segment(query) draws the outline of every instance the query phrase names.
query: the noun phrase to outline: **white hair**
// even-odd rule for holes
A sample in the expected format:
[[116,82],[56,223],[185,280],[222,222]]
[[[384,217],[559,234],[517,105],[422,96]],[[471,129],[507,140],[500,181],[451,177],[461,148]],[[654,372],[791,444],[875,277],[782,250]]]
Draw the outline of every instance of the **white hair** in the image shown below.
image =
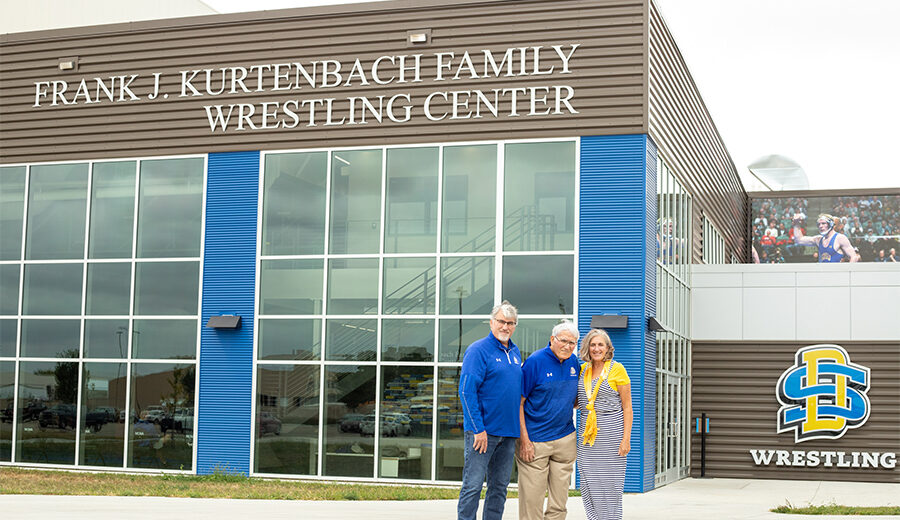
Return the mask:
[[579,332],[576,326],[572,321],[564,320],[559,323],[553,327],[551,335],[557,337],[562,332],[568,332],[573,335],[576,341],[579,337]]
[[511,304],[507,300],[503,300],[500,304],[495,306],[492,310],[490,315],[492,319],[496,319],[498,315],[502,313],[505,316],[517,322],[518,313],[517,308]]

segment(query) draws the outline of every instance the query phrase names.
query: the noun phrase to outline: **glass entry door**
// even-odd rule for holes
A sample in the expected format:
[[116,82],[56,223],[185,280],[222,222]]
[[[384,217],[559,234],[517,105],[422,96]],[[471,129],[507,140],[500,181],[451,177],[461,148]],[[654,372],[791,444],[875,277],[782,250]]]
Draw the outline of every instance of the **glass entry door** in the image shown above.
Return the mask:
[[687,476],[689,468],[689,438],[686,399],[686,392],[687,382],[685,377],[669,372],[657,371],[658,398],[657,419],[657,449],[655,486],[660,486],[673,482]]

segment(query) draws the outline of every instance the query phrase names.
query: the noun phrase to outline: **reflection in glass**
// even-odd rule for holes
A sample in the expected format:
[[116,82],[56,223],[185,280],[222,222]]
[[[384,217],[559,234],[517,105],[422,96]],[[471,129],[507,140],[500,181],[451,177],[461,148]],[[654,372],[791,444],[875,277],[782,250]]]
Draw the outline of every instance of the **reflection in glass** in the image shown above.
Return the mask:
[[15,167],[0,167],[0,260],[21,260],[22,230],[24,211],[24,197],[26,169],[23,165]]
[[382,366],[379,453],[379,477],[410,479],[431,479],[431,457],[433,414],[433,367],[414,367],[408,366],[398,367]]
[[0,321],[0,357],[14,357],[16,354],[17,328],[17,320],[13,319],[4,319]]
[[326,353],[325,359],[331,361],[372,361],[376,360],[377,338],[377,320],[353,319],[346,320],[330,319],[326,321],[326,341],[325,345]]
[[78,383],[78,362],[26,362],[22,361],[19,367],[18,408],[16,454],[16,462],[27,462],[57,464],[75,464],[76,408],[76,402]]
[[323,459],[323,476],[334,476],[372,477],[374,469],[374,423],[376,366],[325,366],[325,396],[328,396],[324,409],[324,420],[325,428],[324,437],[325,451]]
[[11,462],[12,446],[12,426],[14,413],[14,404],[15,362],[11,361],[0,361],[0,461],[5,462]]
[[199,262],[138,262],[136,266],[135,282],[134,315],[197,315],[199,284]]
[[518,346],[524,359],[533,353],[547,346],[551,336],[552,328],[560,322],[560,319],[552,318],[547,319],[531,318],[520,318],[511,340]]
[[317,475],[319,403],[319,366],[260,366],[257,373],[257,393],[254,472],[265,473]]
[[128,315],[130,311],[131,263],[90,263],[88,267],[86,299],[86,308],[85,313],[89,315]]
[[83,269],[83,264],[78,264],[29,264],[25,266],[23,296],[23,314],[30,315],[81,315],[81,304]]
[[444,147],[443,169],[442,252],[471,252],[494,251],[495,247],[497,149],[497,145],[471,145]]
[[385,216],[385,234],[384,253],[435,253],[436,246],[438,173],[438,148],[431,148],[397,148],[387,150],[387,183],[386,190],[387,204]]
[[328,300],[327,313],[332,315],[353,314],[377,314],[378,290],[378,259],[330,259],[329,263],[328,284]]
[[573,313],[574,291],[574,258],[570,255],[556,255],[552,256],[504,256],[503,261],[503,276],[502,293],[503,297],[516,305],[520,314],[560,314],[567,315]]
[[128,349],[128,337],[129,331],[127,319],[87,319],[84,323],[84,358],[102,358],[123,359],[127,357]]
[[20,265],[16,264],[4,264],[0,266],[0,315],[18,315]]
[[92,177],[92,190],[89,247],[89,258],[131,258],[132,254],[136,164],[133,160],[124,162],[106,162],[94,163]]
[[140,167],[140,189],[138,209],[137,254],[139,258],[153,258],[196,257],[200,255],[201,220],[204,162],[203,158],[184,158],[182,159],[143,160]]
[[441,314],[489,314],[494,304],[494,257],[480,256],[482,257],[452,258],[441,258],[441,303],[440,310]]
[[457,394],[460,371],[461,367],[440,367],[438,371],[437,430],[436,480],[462,480],[462,471],[464,459],[464,445],[463,414]]
[[436,262],[434,258],[385,258],[384,263],[384,289],[383,314],[433,314],[435,309],[436,267]]
[[382,324],[382,361],[432,361],[434,356],[434,319],[383,319]]
[[[462,362],[465,351],[469,345],[475,341],[485,337],[490,333],[489,319],[444,319],[440,320],[439,343],[439,362]],[[518,344],[514,337],[513,342]]]
[[76,319],[57,320],[53,319],[23,319],[22,323],[21,342],[21,357],[77,357],[79,352],[80,338],[81,333],[80,320]]
[[322,321],[318,319],[259,319],[258,360],[276,360],[280,359],[297,360],[303,360],[320,359],[321,351],[321,333]]
[[331,182],[331,229],[329,253],[334,254],[379,253],[382,167],[382,150],[375,150],[346,150],[333,152]]
[[28,207],[28,217],[25,259],[79,259],[84,257],[84,244],[88,172],[88,163],[31,166]]
[[[131,409],[129,414],[128,467],[135,468],[173,469],[192,470],[192,448],[194,440],[193,414],[196,372],[196,365],[186,364],[134,363],[132,367],[131,395]],[[190,427],[183,426],[189,413]]]
[[318,314],[322,312],[323,261],[318,258],[308,260],[261,260],[259,297],[261,314]]
[[196,355],[197,331],[197,319],[179,320],[144,320],[136,319],[133,326],[132,353],[132,359],[194,359]]
[[327,162],[327,152],[309,152],[307,153],[275,154],[265,156],[265,182],[263,198],[262,255],[313,254],[324,253]]
[[504,249],[508,251],[531,251],[570,250],[574,248],[575,178],[575,142],[549,142],[545,143],[518,143],[505,145],[504,186]]
[[84,363],[82,381],[80,443],[78,464],[96,466],[122,467],[125,432],[124,414],[120,419],[120,411],[125,411],[126,383],[127,368],[125,363]]

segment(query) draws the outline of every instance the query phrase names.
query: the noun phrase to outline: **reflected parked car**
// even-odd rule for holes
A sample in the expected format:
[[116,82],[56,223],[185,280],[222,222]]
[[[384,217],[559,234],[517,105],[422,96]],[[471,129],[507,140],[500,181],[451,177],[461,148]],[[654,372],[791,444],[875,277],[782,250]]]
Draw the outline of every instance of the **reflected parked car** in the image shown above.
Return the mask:
[[13,406],[11,401],[4,410],[0,411],[0,422],[12,422],[13,418]]
[[119,411],[115,407],[107,406],[98,406],[92,411],[105,415],[105,422],[115,422],[119,415]]
[[[399,435],[409,436],[411,432],[409,417],[404,414],[392,413],[386,413],[382,415],[380,423],[380,435],[383,437],[395,437]],[[375,414],[369,414],[361,421],[360,434],[364,436],[374,436]]]
[[352,414],[347,414],[342,417],[339,424],[339,430],[342,432],[360,432],[361,422],[364,418],[363,414],[350,413]]
[[65,428],[70,427],[74,429],[76,426],[76,409],[74,405],[68,404],[58,404],[39,413],[38,421],[41,427],[54,426],[61,428]]
[[165,410],[162,406],[156,405],[151,405],[146,408],[141,414],[141,419],[158,424],[159,424],[165,415]]
[[46,410],[46,406],[43,402],[39,401],[30,401],[24,408],[22,414],[22,418],[23,422],[31,420],[38,420],[41,413]]
[[273,433],[280,436],[282,424],[282,421],[270,413],[268,412],[259,412],[257,416],[257,431],[259,436],[265,435],[267,433]]
[[108,415],[107,411],[99,408],[96,408],[85,413],[85,428],[90,431],[95,433],[101,430],[104,424],[111,421],[108,420]]
[[176,409],[173,417],[174,429],[181,433],[193,431],[194,421],[194,409],[192,406],[187,408],[180,408]]

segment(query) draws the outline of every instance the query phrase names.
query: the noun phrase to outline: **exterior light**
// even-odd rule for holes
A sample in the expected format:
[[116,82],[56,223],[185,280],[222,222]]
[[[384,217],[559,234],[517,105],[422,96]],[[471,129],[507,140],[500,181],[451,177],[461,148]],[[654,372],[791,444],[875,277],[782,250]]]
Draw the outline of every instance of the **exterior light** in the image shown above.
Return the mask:
[[422,29],[420,30],[413,30],[407,32],[407,42],[408,46],[413,46],[426,45],[430,43],[431,37],[431,29]]
[[234,315],[224,315],[215,315],[211,316],[206,325],[206,327],[218,329],[237,329],[241,328],[241,317]]
[[60,58],[58,62],[58,69],[61,71],[77,71],[78,67],[78,57],[68,57],[64,58]]
[[592,317],[590,325],[592,329],[602,328],[603,329],[622,329],[627,328],[628,320],[627,315],[594,315]]

